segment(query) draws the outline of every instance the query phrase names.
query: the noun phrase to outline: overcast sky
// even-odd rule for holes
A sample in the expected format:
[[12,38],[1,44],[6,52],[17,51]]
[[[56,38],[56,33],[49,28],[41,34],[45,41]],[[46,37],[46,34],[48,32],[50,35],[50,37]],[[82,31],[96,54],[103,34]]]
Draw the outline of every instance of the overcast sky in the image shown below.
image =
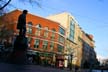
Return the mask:
[[108,35],[108,31],[107,33],[108,29],[108,0],[45,0],[39,1],[41,5],[41,8],[40,8],[36,5],[30,5],[30,4],[26,2],[22,3],[23,2],[18,2],[18,0],[12,0],[11,5],[11,7],[9,7],[10,12],[11,11],[17,8],[23,10],[23,9],[27,9],[29,12],[30,13],[41,16],[45,17],[49,15],[60,13],[65,11],[70,13],[75,17],[78,22],[80,26],[85,32],[89,34],[93,34],[95,42],[95,50],[98,56],[104,58],[108,57],[108,37],[107,39]]

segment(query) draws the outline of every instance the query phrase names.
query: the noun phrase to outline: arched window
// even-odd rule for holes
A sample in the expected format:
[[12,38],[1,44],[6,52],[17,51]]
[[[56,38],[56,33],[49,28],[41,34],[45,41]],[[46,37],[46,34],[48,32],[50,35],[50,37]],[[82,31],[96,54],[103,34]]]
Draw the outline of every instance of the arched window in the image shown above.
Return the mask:
[[37,28],[41,28],[41,25],[39,24],[36,25]]
[[32,22],[28,22],[27,31],[27,33],[31,34],[32,32]]
[[36,36],[40,36],[41,31],[40,27],[41,29],[41,25],[39,24],[36,25],[36,30],[35,34]]
[[32,26],[32,22],[28,22],[28,25],[31,26]]

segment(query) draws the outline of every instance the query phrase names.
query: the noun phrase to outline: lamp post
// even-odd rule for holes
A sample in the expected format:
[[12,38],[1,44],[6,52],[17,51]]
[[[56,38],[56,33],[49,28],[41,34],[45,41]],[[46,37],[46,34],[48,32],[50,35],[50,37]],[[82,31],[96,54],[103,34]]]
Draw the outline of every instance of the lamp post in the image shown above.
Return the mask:
[[72,60],[73,56],[74,55],[70,54],[71,61],[70,62],[70,70],[72,70]]

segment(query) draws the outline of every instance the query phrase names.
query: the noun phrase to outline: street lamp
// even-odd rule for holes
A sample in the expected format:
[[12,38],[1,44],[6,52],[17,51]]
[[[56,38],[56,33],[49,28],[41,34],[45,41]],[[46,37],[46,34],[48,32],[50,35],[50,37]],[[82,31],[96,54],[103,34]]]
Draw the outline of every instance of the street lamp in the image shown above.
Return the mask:
[[71,58],[70,65],[70,70],[72,70],[72,62],[73,54],[71,52],[70,57]]

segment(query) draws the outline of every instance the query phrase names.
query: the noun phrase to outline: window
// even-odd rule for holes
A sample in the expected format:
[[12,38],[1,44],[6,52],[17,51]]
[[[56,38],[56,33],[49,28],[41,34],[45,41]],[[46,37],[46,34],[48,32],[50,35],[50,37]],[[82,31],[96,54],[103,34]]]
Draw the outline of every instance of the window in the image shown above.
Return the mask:
[[52,29],[51,40],[54,40],[55,38],[55,32],[56,30],[54,28]]
[[43,41],[43,49],[46,50],[48,46],[48,41]]
[[44,37],[47,38],[48,36],[48,31],[45,31],[44,33]]
[[60,27],[59,31],[60,33],[61,34],[65,35],[65,30],[64,29]]
[[41,29],[41,25],[39,24],[36,25],[36,30],[35,34],[36,36],[40,36],[41,31],[40,27]]
[[46,39],[48,36],[48,27],[45,27],[44,36]]
[[30,42],[32,38],[30,37],[28,37],[28,42]]
[[32,26],[32,22],[28,22],[28,26]]
[[32,28],[28,27],[27,28],[27,33],[32,34]]
[[63,52],[64,48],[64,47],[58,44],[58,52]]
[[51,36],[51,40],[54,40],[55,38],[55,33],[52,33]]
[[70,31],[70,40],[74,41],[74,31]]
[[32,22],[28,22],[27,33],[32,34]]
[[45,27],[45,30],[48,30],[48,27]]
[[55,32],[56,31],[53,27],[52,31]]
[[74,36],[75,24],[74,20],[71,20],[70,25],[70,32],[69,39],[73,41],[74,41]]
[[52,41],[50,44],[50,50],[53,51],[54,47],[54,43]]
[[40,36],[41,30],[40,29],[36,29],[35,35],[38,36]]
[[41,25],[39,24],[36,25],[37,28],[41,28]]
[[83,40],[79,37],[78,36],[78,41],[81,42]]
[[64,43],[65,39],[63,36],[59,35],[59,42]]
[[39,39],[35,39],[34,48],[39,48],[40,39],[39,41]]

